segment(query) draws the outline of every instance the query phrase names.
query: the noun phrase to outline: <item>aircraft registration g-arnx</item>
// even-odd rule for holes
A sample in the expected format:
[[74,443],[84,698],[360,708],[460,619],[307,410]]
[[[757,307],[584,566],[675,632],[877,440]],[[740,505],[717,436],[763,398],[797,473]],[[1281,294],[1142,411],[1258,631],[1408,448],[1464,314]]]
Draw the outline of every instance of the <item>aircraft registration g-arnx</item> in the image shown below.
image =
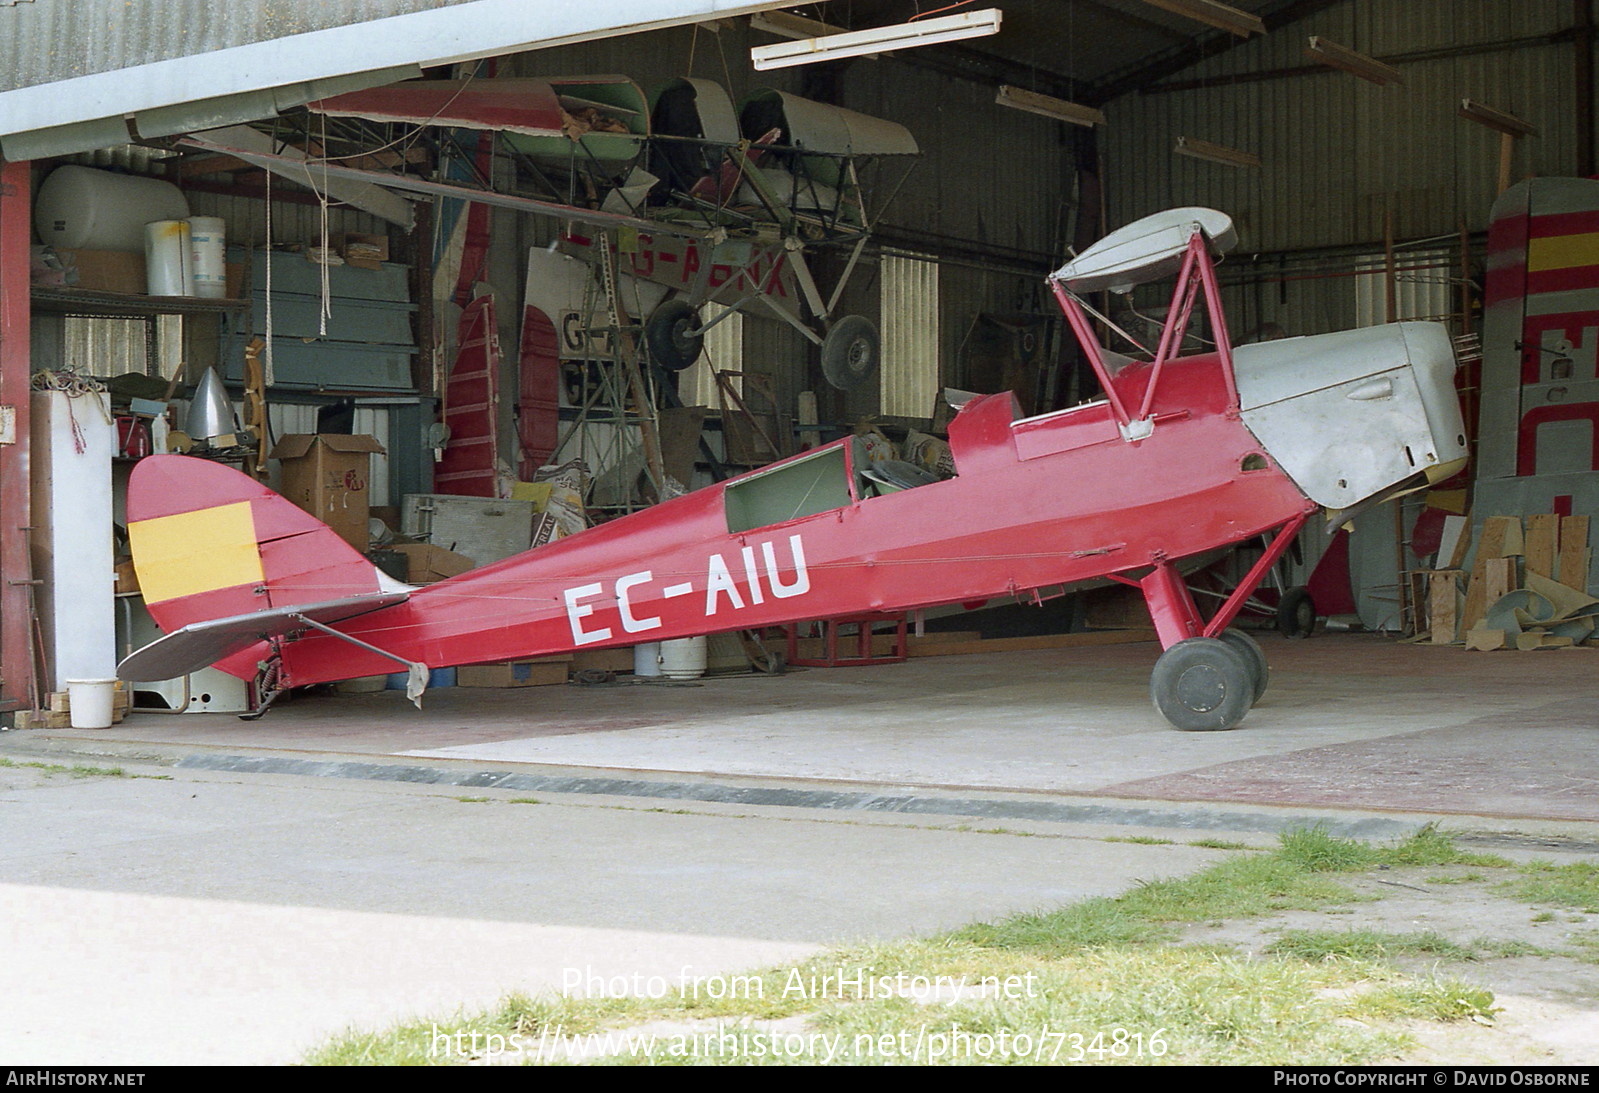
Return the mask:
[[[409,668],[415,698],[429,669],[869,613],[895,613],[1113,580],[1142,590],[1163,650],[1152,671],[1154,705],[1178,729],[1214,730],[1234,727],[1265,691],[1268,668],[1257,644],[1231,625],[1242,605],[1306,523],[1319,512],[1340,523],[1358,509],[1455,474],[1467,457],[1451,340],[1442,324],[1404,323],[1232,348],[1212,259],[1235,241],[1231,220],[1214,210],[1184,207],[1124,226],[1049,276],[1049,283],[1104,389],[1103,400],[1023,419],[1011,393],[972,397],[949,425],[954,474],[941,480],[908,464],[868,463],[858,438],[846,438],[439,583],[416,589],[393,582],[318,521],[250,478],[212,462],[165,454],[140,461],[127,496],[128,528],[147,605],[166,635],[122,661],[120,676],[133,681],[171,678],[210,664],[253,683],[258,713],[283,689]],[[1143,360],[1116,354],[1098,344],[1083,296],[1120,290],[1176,273],[1178,279],[1157,348]],[[1214,615],[1202,616],[1182,576],[1194,560],[1265,535],[1270,545]],[[1214,349],[1180,356],[1193,308],[1203,299]]]

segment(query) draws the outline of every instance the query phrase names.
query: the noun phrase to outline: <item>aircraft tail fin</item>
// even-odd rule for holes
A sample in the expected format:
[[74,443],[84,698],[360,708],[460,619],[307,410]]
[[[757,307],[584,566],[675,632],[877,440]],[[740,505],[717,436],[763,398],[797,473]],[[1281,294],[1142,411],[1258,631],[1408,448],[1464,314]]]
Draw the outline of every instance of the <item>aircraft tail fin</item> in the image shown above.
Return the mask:
[[[167,635],[201,624],[244,616],[290,620],[294,611],[315,615],[315,609],[338,602],[345,617],[360,611],[347,609],[370,599],[373,608],[404,599],[410,588],[387,577],[329,527],[248,475],[209,460],[162,454],[141,460],[132,473],[127,498],[127,524],[135,567],[147,608]],[[286,631],[287,623],[264,629],[262,637]]]

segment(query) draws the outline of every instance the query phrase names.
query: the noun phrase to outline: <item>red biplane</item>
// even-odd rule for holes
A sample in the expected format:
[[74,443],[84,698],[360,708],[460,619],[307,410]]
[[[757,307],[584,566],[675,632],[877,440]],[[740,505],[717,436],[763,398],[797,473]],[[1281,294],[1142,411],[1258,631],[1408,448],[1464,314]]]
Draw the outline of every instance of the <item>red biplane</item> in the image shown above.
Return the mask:
[[[1210,209],[1173,209],[1120,229],[1051,275],[1049,281],[1106,393],[1102,400],[1025,419],[1008,392],[968,400],[949,426],[954,475],[940,479],[912,466],[866,462],[858,438],[847,438],[437,584],[414,589],[391,581],[319,522],[242,473],[180,455],[147,458],[135,469],[127,504],[130,536],[147,605],[166,636],[123,660],[119,673],[128,680],[167,679],[209,664],[254,683],[260,709],[286,688],[410,668],[418,687],[430,668],[655,641],[871,612],[899,612],[1114,580],[1142,590],[1164,650],[1153,668],[1152,695],[1160,713],[1182,730],[1232,728],[1265,691],[1267,670],[1258,645],[1231,625],[1240,607],[1305,524],[1321,510],[1340,523],[1357,509],[1455,474],[1466,458],[1452,343],[1442,324],[1404,323],[1232,348],[1212,259],[1235,240],[1230,219]],[[1178,280],[1158,346],[1142,360],[1112,353],[1096,340],[1085,296],[1175,274]],[[1182,579],[1186,567],[1261,535],[1271,542],[1231,596],[1206,619]],[[1181,356],[1196,303],[1204,301],[1213,350]]]

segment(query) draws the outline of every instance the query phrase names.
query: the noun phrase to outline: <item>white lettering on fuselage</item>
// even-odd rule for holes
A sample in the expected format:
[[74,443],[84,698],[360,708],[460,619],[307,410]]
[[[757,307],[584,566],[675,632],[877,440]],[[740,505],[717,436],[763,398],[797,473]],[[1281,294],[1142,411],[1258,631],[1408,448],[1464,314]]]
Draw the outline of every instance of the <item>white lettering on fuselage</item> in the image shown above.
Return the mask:
[[[741,588],[722,553],[711,553],[706,562],[704,617],[709,619],[726,610],[736,611],[764,603],[767,597],[783,599],[804,595],[811,587],[801,536],[796,534],[787,537],[791,557],[787,566],[779,562],[774,542],[761,543],[758,553],[754,546],[743,546],[739,555],[746,580]],[[581,646],[609,640],[615,631],[609,626],[594,625],[597,620],[586,623],[596,613],[607,590],[604,582],[595,582],[563,590],[563,597],[574,643]],[[648,598],[644,589],[655,582],[654,570],[644,570],[617,577],[612,587],[620,627],[625,634],[640,634],[666,625],[661,615],[639,615],[636,604]],[[672,599],[695,592],[693,581],[667,585],[656,593],[660,599]]]

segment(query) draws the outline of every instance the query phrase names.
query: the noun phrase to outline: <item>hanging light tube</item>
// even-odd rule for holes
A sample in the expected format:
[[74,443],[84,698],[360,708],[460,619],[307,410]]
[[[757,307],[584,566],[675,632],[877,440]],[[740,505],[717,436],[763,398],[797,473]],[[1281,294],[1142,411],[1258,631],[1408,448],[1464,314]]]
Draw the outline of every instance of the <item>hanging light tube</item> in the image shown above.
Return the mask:
[[1008,85],[1003,85],[998,88],[995,100],[997,104],[1030,112],[1079,126],[1090,127],[1105,123],[1105,116],[1101,110]]
[[752,65],[757,71],[839,59],[917,46],[930,45],[995,34],[1000,30],[1002,10],[995,8],[912,22],[755,47],[750,50]]
[[1175,14],[1181,15],[1242,37],[1266,32],[1265,24],[1260,17],[1214,0],[1145,0],[1145,2]]
[[1183,136],[1176,138],[1175,153],[1201,160],[1237,167],[1258,168],[1262,165],[1258,155],[1229,147]]
[[1333,42],[1324,37],[1311,35],[1305,52],[1307,57],[1317,62],[1352,74],[1381,86],[1391,83],[1404,84],[1405,80],[1399,70],[1376,59]]

